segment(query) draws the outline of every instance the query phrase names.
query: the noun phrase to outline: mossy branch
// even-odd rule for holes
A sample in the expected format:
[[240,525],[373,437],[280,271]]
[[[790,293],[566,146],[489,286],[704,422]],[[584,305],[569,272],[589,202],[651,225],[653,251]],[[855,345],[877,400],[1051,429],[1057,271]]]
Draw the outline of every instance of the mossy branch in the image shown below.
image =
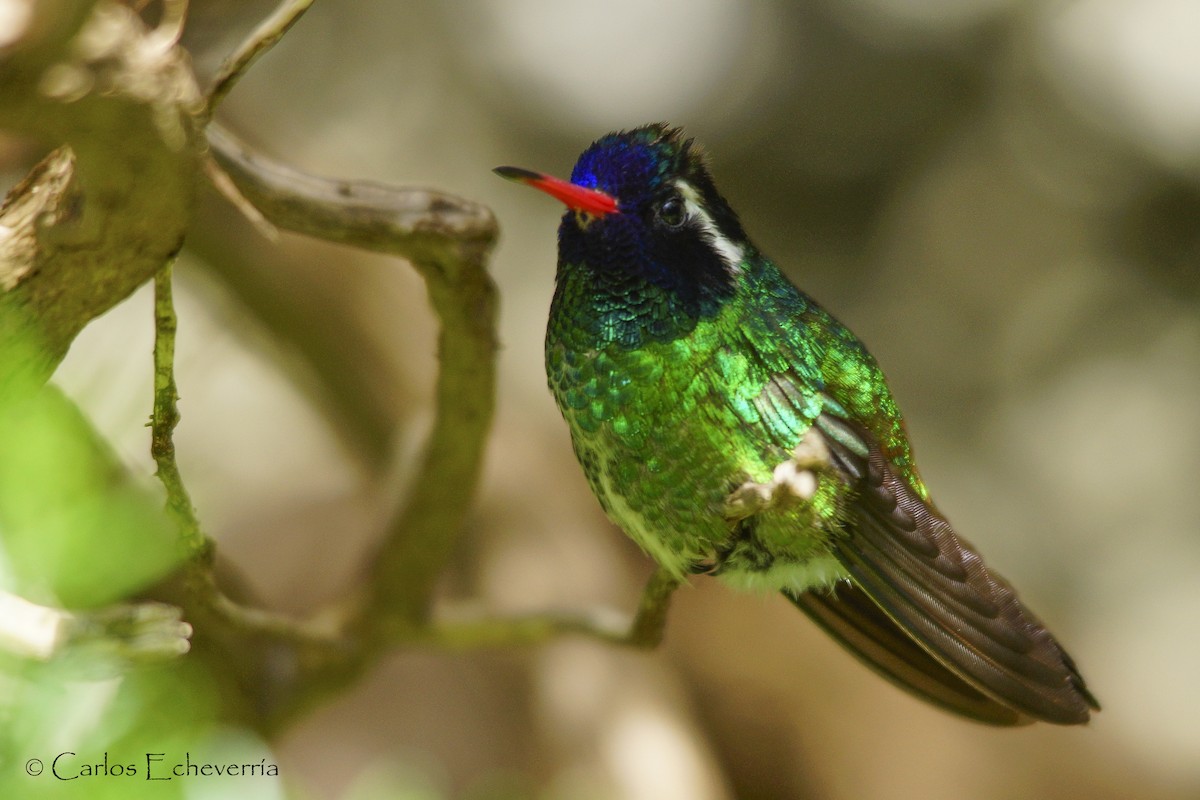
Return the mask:
[[364,574],[362,598],[347,610],[334,641],[295,636],[292,641],[304,651],[292,702],[278,711],[286,718],[354,679],[366,665],[386,649],[402,644],[456,649],[537,643],[566,634],[585,635],[615,644],[652,648],[661,640],[670,598],[679,581],[661,569],[652,575],[633,623],[620,614],[602,613],[571,615],[549,614],[510,619],[478,617],[431,621],[430,611],[435,584],[458,543],[477,479],[492,412],[495,377],[495,292],[485,264],[497,232],[493,216],[485,207],[438,192],[322,178],[301,173],[253,151],[215,124],[208,130],[214,158],[244,198],[273,226],[405,258],[423,276],[440,326],[436,421],[424,447],[416,485],[387,525],[386,536]]
[[496,292],[485,265],[498,229],[490,210],[477,204],[432,190],[395,188],[375,183],[327,179],[301,173],[254,152],[214,124],[208,134],[215,158],[243,195],[276,227],[405,258],[422,275],[440,325],[438,342],[439,368],[436,391],[436,420],[421,457],[420,481],[388,526],[388,534],[373,563],[367,596],[357,615],[359,629],[370,639],[381,618],[396,628],[420,624],[427,616],[433,584],[454,547],[476,483],[494,403]]
[[61,0],[55,3],[31,4],[25,39],[9,44],[0,55],[0,127],[58,147],[9,195],[0,211],[0,291],[35,322],[45,346],[41,374],[47,378],[81,329],[159,271],[182,245],[201,172],[203,100],[191,72],[189,58],[174,42],[175,30],[148,30],[130,8],[108,0]]
[[156,474],[166,491],[168,508],[173,516],[185,549],[193,558],[204,559],[210,550],[210,544],[202,532],[191,501],[176,463],[173,433],[179,421],[178,394],[173,368],[177,325],[172,292],[172,264],[167,264],[154,277],[154,319],[155,323],[154,364],[154,393],[151,423],[151,454],[157,466]]

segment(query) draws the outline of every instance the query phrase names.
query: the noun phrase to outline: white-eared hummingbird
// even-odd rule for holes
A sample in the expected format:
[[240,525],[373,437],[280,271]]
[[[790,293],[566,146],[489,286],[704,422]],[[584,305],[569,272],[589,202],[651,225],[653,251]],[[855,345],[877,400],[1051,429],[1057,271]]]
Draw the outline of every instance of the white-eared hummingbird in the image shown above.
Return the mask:
[[545,344],[547,376],[587,479],[608,516],[665,569],[679,577],[706,571],[737,587],[779,591],[867,665],[916,695],[966,717],[1001,726],[1037,721],[1083,724],[1098,704],[1063,647],[936,509],[917,470],[899,411],[878,364],[855,335],[791,283],[747,236],[736,214],[718,192],[697,147],[677,130],[660,124],[602,136],[580,155],[569,182],[510,166],[495,172],[548,193],[568,206],[559,228],[557,277]]

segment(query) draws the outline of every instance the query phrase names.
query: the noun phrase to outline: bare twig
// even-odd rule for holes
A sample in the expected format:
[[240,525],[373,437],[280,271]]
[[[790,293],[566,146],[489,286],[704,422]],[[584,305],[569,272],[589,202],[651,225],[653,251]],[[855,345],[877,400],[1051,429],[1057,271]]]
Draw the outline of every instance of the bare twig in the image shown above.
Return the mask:
[[228,174],[222,169],[215,159],[210,156],[205,162],[205,169],[207,176],[215,189],[245,217],[258,231],[263,237],[272,242],[278,242],[280,235],[279,230],[267,220],[259,210],[243,196]]
[[312,4],[313,0],[286,0],[252,32],[250,36],[220,67],[208,93],[207,109],[210,117],[220,103],[242,76],[255,61],[277,43],[288,30],[293,26]]
[[[482,270],[482,262],[493,246],[498,231],[494,216],[485,206],[434,190],[401,188],[369,181],[351,181],[325,178],[301,172],[271,159],[249,147],[218,123],[209,124],[207,133],[214,157],[244,195],[275,227],[410,260],[422,272],[446,268],[455,273],[459,268],[447,261],[467,260],[465,271]],[[434,278],[443,283],[455,278],[454,274]]]

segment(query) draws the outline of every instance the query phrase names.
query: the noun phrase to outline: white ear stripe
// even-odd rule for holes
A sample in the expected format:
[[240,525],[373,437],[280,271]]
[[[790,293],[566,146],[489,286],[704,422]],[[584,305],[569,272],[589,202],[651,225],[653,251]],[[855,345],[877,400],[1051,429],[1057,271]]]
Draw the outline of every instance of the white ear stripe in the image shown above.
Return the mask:
[[742,247],[732,242],[722,234],[710,215],[701,204],[699,193],[687,182],[681,179],[673,182],[683,200],[687,214],[697,221],[702,230],[708,235],[731,275],[740,275],[745,254]]

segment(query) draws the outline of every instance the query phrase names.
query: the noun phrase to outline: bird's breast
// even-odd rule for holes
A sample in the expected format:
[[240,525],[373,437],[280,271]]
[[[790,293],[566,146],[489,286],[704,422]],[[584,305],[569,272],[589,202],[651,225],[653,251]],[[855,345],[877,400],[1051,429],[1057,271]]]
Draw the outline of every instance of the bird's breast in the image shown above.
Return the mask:
[[681,567],[708,557],[728,539],[733,529],[722,513],[725,501],[731,490],[749,477],[762,478],[771,473],[760,447],[737,414],[735,395],[751,391],[739,383],[727,343],[704,322],[690,336],[629,350],[616,345],[583,350],[550,332],[546,345],[546,365],[549,385],[570,428],[575,451],[592,488],[609,516],[661,564]]

